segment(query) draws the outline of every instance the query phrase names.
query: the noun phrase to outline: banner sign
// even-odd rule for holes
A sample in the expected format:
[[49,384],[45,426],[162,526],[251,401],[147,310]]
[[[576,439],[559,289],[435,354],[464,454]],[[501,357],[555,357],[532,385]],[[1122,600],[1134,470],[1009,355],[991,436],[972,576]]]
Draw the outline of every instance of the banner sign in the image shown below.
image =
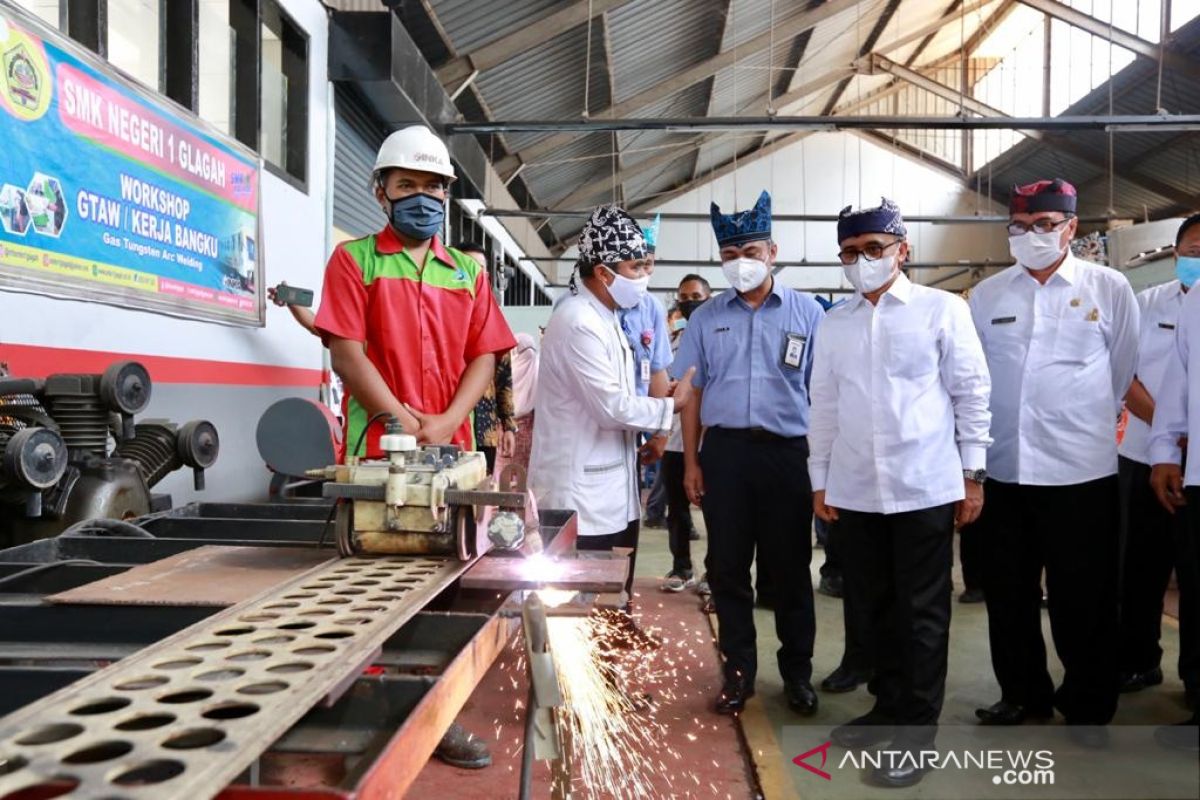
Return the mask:
[[199,121],[118,74],[108,63],[30,18],[0,4],[0,204],[0,287],[102,302],[233,324],[263,325],[263,307],[259,214],[260,170],[258,158],[241,145],[209,130]]

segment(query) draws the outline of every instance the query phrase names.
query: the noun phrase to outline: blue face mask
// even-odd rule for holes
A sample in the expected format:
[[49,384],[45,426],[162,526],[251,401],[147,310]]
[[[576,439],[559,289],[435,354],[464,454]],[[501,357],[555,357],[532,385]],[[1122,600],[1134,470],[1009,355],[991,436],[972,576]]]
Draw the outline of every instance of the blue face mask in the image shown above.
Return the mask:
[[442,229],[445,212],[443,201],[430,195],[418,193],[394,200],[389,199],[391,206],[391,225],[400,233],[412,239],[422,241],[430,239]]
[[687,320],[683,318],[677,318],[672,324],[672,331],[681,331],[685,329],[687,324]]
[[1182,285],[1187,288],[1191,288],[1200,277],[1200,257],[1180,256],[1176,256],[1176,273]]

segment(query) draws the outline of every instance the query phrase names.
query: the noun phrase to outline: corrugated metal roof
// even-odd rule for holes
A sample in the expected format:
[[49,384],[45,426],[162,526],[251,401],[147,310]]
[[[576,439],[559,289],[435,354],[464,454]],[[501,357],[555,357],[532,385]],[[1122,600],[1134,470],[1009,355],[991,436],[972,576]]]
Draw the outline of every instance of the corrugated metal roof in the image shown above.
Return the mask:
[[[613,63],[614,101],[620,102],[658,84],[681,71],[716,54],[724,20],[725,0],[658,0],[651,3],[631,3],[608,13],[607,18]],[[638,114],[649,114],[647,108]]]
[[561,0],[503,0],[503,13],[496,13],[495,9],[483,10],[479,0],[429,0],[429,4],[450,40],[451,45],[459,55],[465,55],[489,43],[529,25],[562,5]]
[[[587,26],[581,25],[555,37],[479,75],[475,83],[493,115],[500,119],[579,119],[584,109],[585,93],[589,111],[593,113],[609,105],[610,88],[604,53],[603,26],[593,24],[590,72],[588,68]],[[514,134],[506,137],[510,150],[522,150],[548,134]]]
[[[767,113],[769,98],[854,62],[888,5],[889,0],[864,0],[815,27],[801,39],[778,37],[772,49],[744,47],[752,39],[821,4],[822,0],[631,0],[592,23],[590,72],[586,23],[554,33],[534,47],[477,76],[474,88],[483,104],[462,103],[474,115],[485,109],[496,119],[575,120],[583,114],[586,83],[590,114],[664,83],[683,70],[738,46],[739,62],[630,115],[645,118],[756,115]],[[735,153],[748,154],[764,141],[762,134],[680,134],[660,130],[581,136],[526,165],[520,179],[535,203],[551,207],[583,186],[609,187],[591,199],[610,197],[613,169],[620,168],[627,177],[622,190],[628,203],[667,191],[730,162]],[[1200,177],[1200,137],[1131,132],[1115,138],[1118,179],[1114,203],[1121,214],[1168,208],[1176,201],[1153,192],[1154,184],[1194,194]],[[1081,133],[1056,146],[1027,139],[986,167],[980,179],[991,179],[993,193],[1002,201],[1010,184],[1045,174],[1062,174],[1087,189],[1082,201],[1090,214],[1107,210],[1108,200],[1108,137],[1102,133]],[[1005,0],[994,0],[968,14],[948,13],[952,0],[903,0],[874,45],[895,62],[920,66],[951,56],[997,14]],[[510,0],[487,4],[476,0],[428,0],[440,28],[457,54],[467,53],[532,24],[568,0]],[[1155,69],[1143,59],[1111,80],[1116,113],[1150,114],[1159,105]],[[840,105],[851,104],[893,82],[888,75],[857,75],[844,84],[836,80],[779,113],[818,115],[838,93]],[[952,104],[910,87],[898,98],[851,107],[857,115],[892,113],[898,102],[902,113],[949,114]],[[1160,103],[1173,113],[1200,113],[1200,83],[1175,76],[1168,68]],[[935,155],[957,155],[954,135],[912,132],[900,138]],[[1108,86],[1104,84],[1064,113],[1093,114],[1108,111]],[[1175,43],[1189,43],[1192,56],[1200,60],[1200,19],[1174,32]],[[507,152],[521,152],[550,134],[507,134],[502,141]],[[940,20],[942,24],[916,58],[921,39],[896,47],[889,44]],[[560,219],[545,227],[556,236],[572,238],[579,221]],[[1018,3],[1014,14],[1027,23],[1037,13]],[[614,143],[621,154],[618,167],[610,156]],[[1128,177],[1142,175],[1142,186]]]

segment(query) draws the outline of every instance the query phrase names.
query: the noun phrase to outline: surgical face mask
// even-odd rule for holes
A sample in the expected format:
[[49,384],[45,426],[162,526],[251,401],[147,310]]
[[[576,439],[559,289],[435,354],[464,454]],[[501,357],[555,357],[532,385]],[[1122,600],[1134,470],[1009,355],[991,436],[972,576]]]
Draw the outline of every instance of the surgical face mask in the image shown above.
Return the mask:
[[1183,286],[1190,289],[1200,277],[1200,257],[1182,256],[1176,256],[1176,273],[1178,278]]
[[893,274],[896,260],[894,255],[883,256],[875,260],[867,259],[865,255],[860,253],[855,264],[843,265],[843,269],[847,279],[859,294],[866,294],[874,291],[886,284]]
[[649,276],[644,276],[637,279],[630,279],[614,271],[610,270],[614,276],[614,282],[607,286],[609,292],[613,300],[619,307],[627,309],[637,307],[648,290]]
[[441,230],[444,221],[445,209],[442,200],[427,194],[418,193],[394,200],[388,199],[391,208],[390,219],[391,225],[400,233],[412,239],[423,241],[431,238]]
[[742,257],[723,262],[722,266],[725,277],[733,288],[739,292],[749,292],[761,286],[767,278],[768,272],[768,266],[764,261]]
[[1061,243],[1062,235],[1061,231],[1053,231],[1045,233],[1031,231],[1021,235],[1009,237],[1010,252],[1019,265],[1030,270],[1041,270],[1050,267],[1063,256],[1065,249]]
[[704,303],[704,300],[687,300],[677,303],[684,320],[688,320],[694,311]]
[[683,318],[679,318],[674,320],[672,324],[672,331],[676,332],[681,331],[685,329],[687,325],[687,319]]

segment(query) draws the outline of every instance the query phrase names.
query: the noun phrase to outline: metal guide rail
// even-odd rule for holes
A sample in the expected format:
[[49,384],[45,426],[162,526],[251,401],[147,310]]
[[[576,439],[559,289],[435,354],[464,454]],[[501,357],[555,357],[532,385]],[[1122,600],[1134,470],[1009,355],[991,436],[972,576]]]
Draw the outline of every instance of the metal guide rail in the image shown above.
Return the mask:
[[331,561],[260,595],[206,619],[0,719],[0,795],[47,785],[75,785],[68,797],[110,800],[144,798],[198,800],[216,795],[315,705],[336,699],[381,650],[382,644],[470,565],[453,559],[398,556]]

